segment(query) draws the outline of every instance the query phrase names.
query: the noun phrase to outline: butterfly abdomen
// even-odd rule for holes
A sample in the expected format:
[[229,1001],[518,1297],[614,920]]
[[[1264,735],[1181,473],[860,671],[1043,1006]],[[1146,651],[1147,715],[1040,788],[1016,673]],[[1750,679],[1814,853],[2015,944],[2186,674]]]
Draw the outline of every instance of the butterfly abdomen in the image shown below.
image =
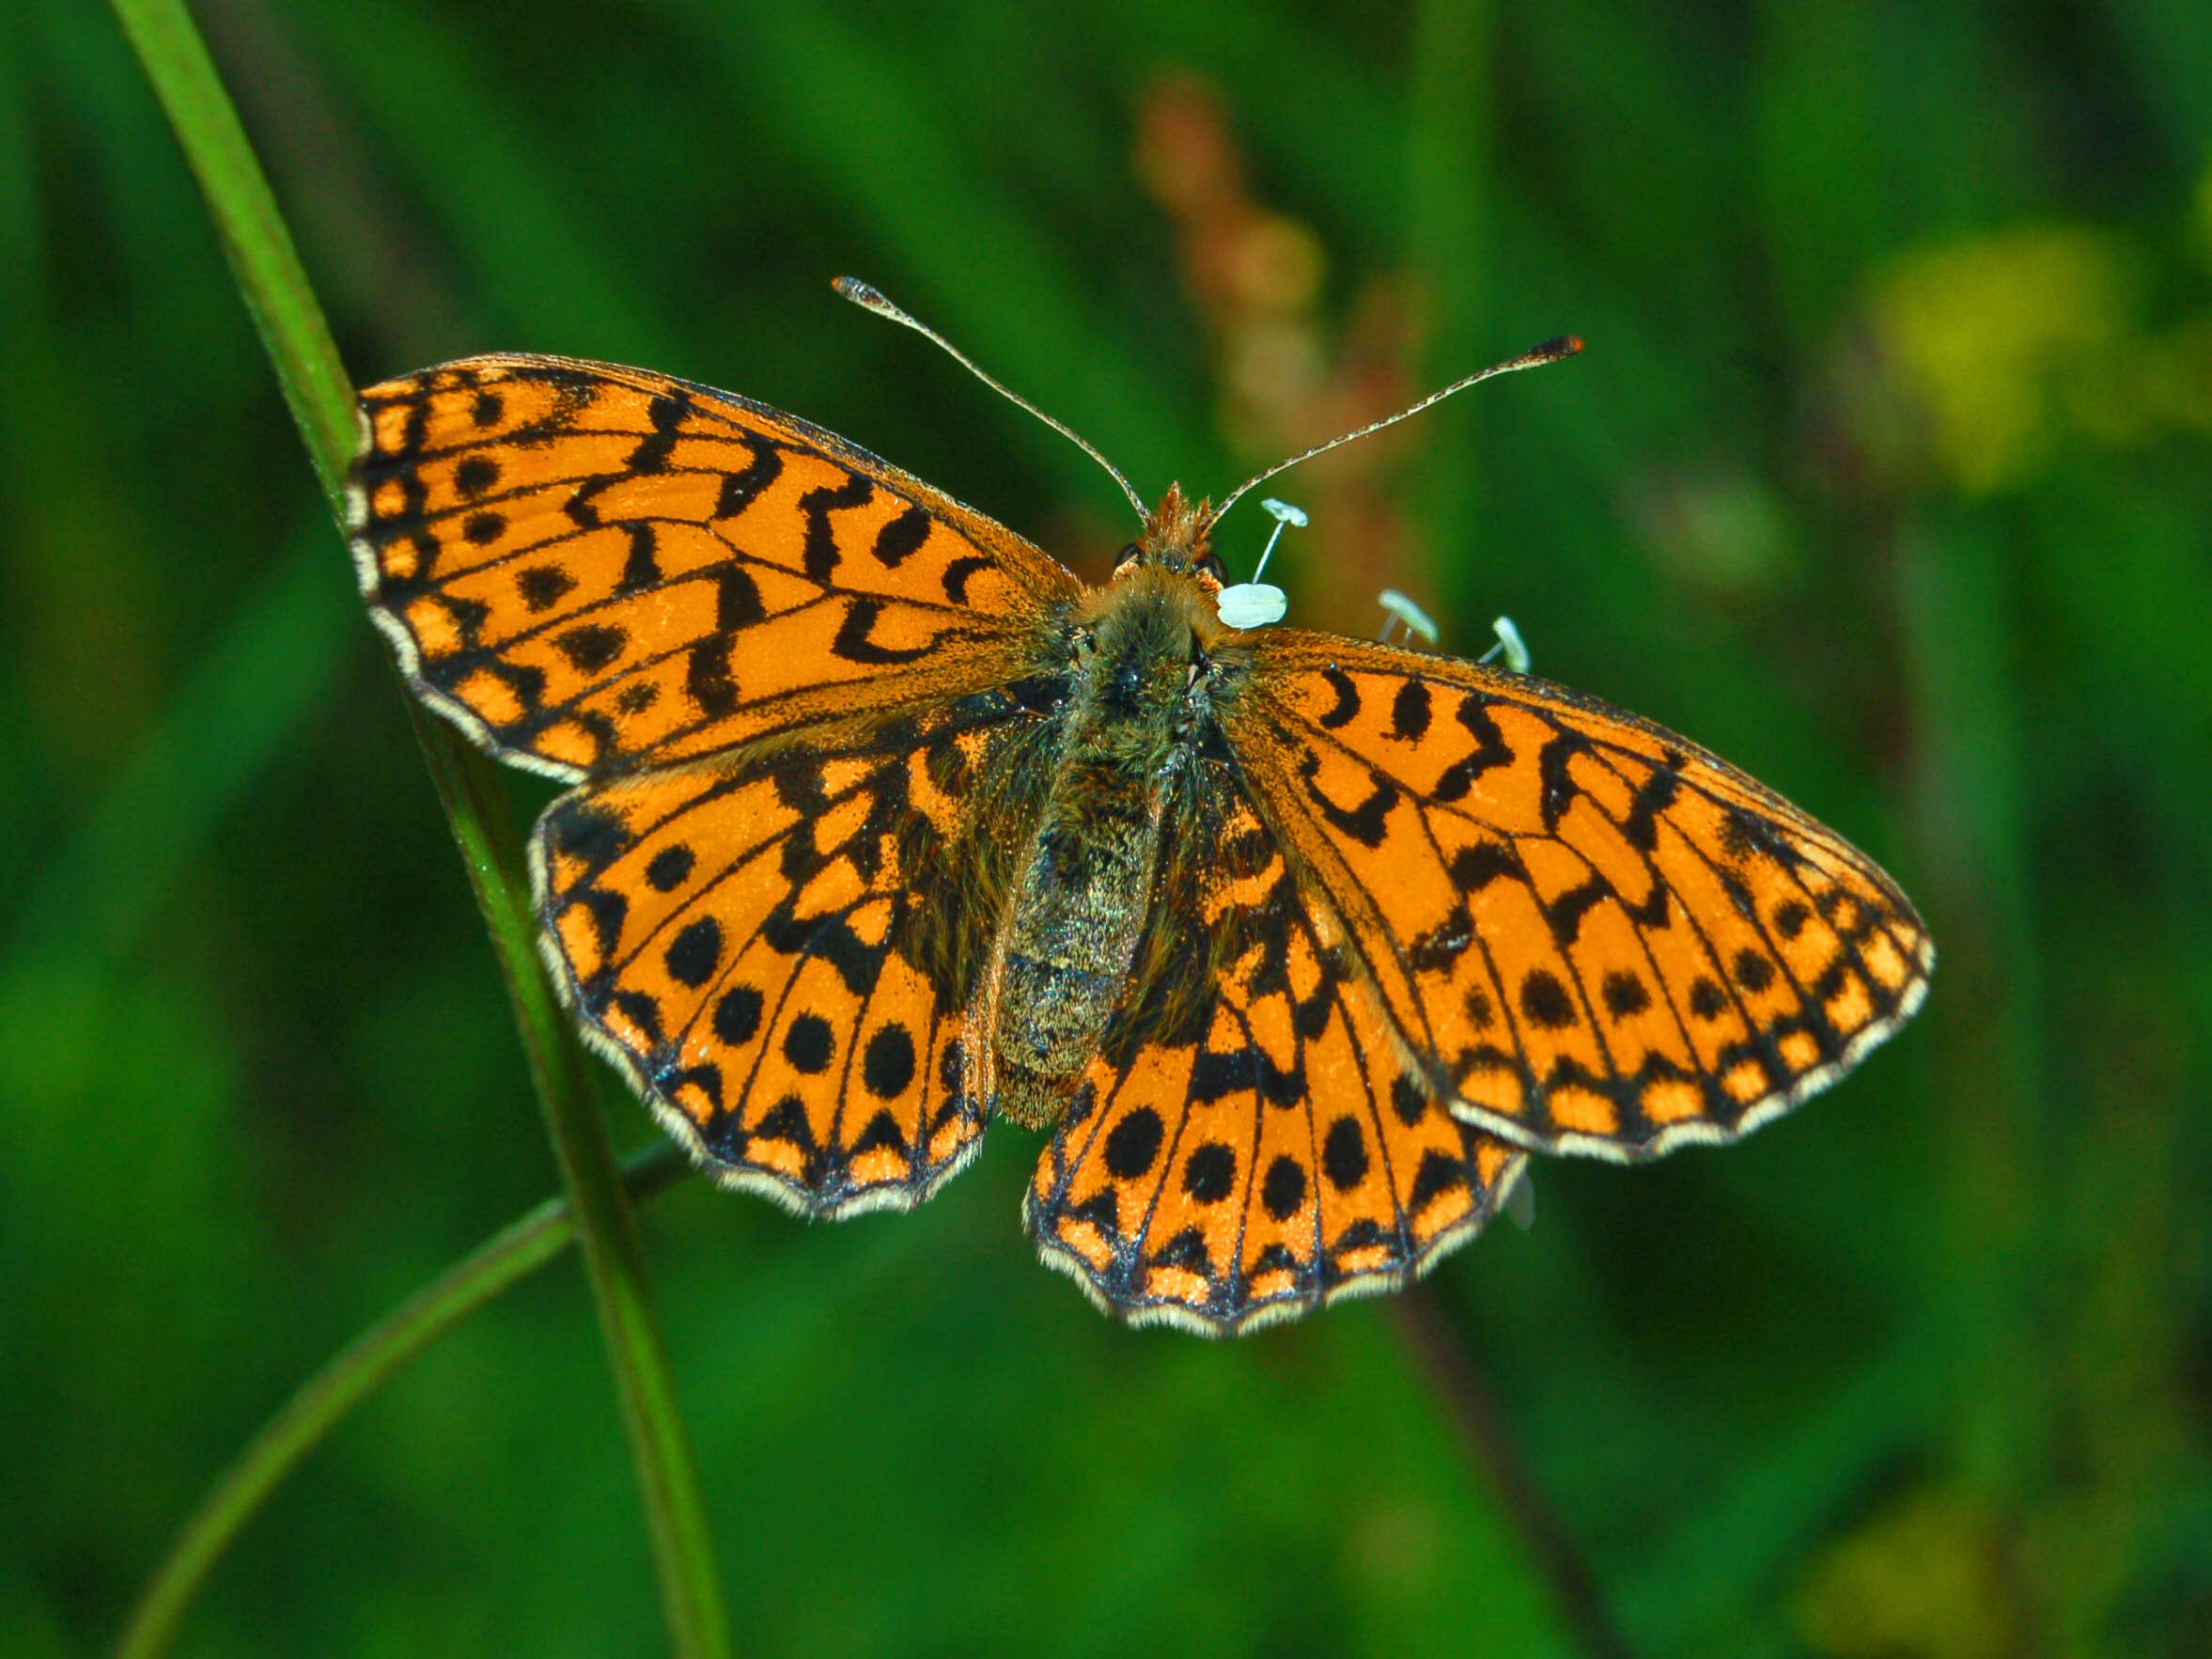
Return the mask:
[[1131,962],[1151,904],[1163,807],[1190,750],[1193,700],[1205,695],[1192,670],[1197,587],[1189,578],[1146,571],[1114,582],[1080,618],[1082,640],[1075,688],[1065,713],[1060,759],[1019,877],[1007,929],[996,1009],[997,1111],[1019,1122],[1038,1127],[1057,1119],[1126,994]]

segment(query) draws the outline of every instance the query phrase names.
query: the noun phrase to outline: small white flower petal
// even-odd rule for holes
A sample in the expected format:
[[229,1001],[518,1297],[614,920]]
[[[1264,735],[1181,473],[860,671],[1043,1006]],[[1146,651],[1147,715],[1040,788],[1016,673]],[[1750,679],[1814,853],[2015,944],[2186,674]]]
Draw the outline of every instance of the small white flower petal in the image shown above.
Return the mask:
[[1242,629],[1257,628],[1280,621],[1286,612],[1287,603],[1284,590],[1268,584],[1240,584],[1222,589],[1218,597],[1218,610],[1222,620],[1228,626]]
[[1404,623],[1411,634],[1419,635],[1432,647],[1438,642],[1439,632],[1435,623],[1412,600],[1397,590],[1385,588],[1378,596],[1378,603],[1392,616]]

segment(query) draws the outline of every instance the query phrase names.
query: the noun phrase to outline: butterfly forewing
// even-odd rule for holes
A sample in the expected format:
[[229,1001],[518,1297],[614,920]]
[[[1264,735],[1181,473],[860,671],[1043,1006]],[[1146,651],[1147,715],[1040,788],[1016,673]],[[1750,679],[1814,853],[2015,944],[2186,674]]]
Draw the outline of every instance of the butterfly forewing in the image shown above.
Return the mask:
[[1073,1275],[1098,1302],[1139,1323],[1170,1323],[1218,1336],[1299,1314],[1338,1296],[1394,1290],[1479,1228],[1518,1173],[1523,1154],[1449,1117],[1407,1066],[1355,968],[1301,901],[1281,851],[1225,769],[1210,766],[1168,846],[1130,1016],[1095,1060],[1035,1175],[1024,1215],[1047,1260]]
[[1690,1139],[1732,1139],[1825,1084],[1908,1016],[1924,993],[1933,947],[1911,905],[1870,859],[1777,796],[1687,741],[1576,693],[1474,665],[1285,630],[1259,644],[1250,682],[1223,716],[1224,728],[1264,815],[1349,933],[1368,980],[1403,1041],[1467,1119],[1526,1147],[1636,1158]]
[[553,357],[468,359],[375,386],[363,395],[365,438],[350,500],[357,570],[373,615],[395,642],[415,690],[501,756],[568,778],[680,761],[872,709],[909,708],[1020,677],[1040,618],[1077,590],[1067,571],[1018,536],[832,434],[730,394],[637,370]]

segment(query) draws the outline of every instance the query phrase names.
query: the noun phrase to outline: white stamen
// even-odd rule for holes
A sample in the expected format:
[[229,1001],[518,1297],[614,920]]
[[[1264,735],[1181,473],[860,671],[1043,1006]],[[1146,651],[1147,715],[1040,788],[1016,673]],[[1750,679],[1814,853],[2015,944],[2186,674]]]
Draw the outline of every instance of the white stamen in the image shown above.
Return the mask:
[[1410,598],[1394,589],[1384,589],[1378,596],[1378,603],[1390,614],[1378,641],[1385,643],[1397,624],[1403,622],[1410,635],[1418,635],[1433,648],[1439,640],[1439,630],[1433,620]]
[[1494,620],[1493,627],[1498,642],[1478,660],[1486,665],[1502,655],[1509,671],[1521,675],[1529,674],[1532,657],[1519,631],[1509,618],[1502,616]]
[[1218,613],[1224,624],[1242,629],[1261,627],[1279,621],[1287,613],[1286,594],[1278,587],[1258,582],[1285,524],[1305,527],[1310,520],[1302,509],[1280,500],[1266,498],[1261,505],[1277,521],[1249,583],[1225,587],[1217,597]]

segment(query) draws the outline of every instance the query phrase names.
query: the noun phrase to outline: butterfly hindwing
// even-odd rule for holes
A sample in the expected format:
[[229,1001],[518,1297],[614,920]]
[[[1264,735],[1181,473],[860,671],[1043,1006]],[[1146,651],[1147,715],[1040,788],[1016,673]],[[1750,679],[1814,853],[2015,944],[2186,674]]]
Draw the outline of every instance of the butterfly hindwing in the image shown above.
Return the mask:
[[1217,775],[1195,794],[1176,841],[1212,856],[1178,858],[1168,845],[1150,938],[1140,959],[1140,1000],[1094,1061],[1038,1166],[1024,1205],[1025,1221],[1047,1261],[1068,1272],[1102,1305],[1137,1323],[1165,1323],[1221,1336],[1300,1314],[1340,1296],[1393,1290],[1478,1229],[1517,1176],[1524,1155],[1449,1116],[1401,1062],[1387,1026],[1327,930],[1299,899],[1285,861],[1253,809]]
[[668,769],[584,787],[554,803],[532,840],[541,925],[563,986],[598,1045],[626,1072],[667,1126],[725,1182],[755,1188],[811,1215],[919,1203],[972,1156],[985,1124],[982,1104],[971,1096],[962,1009],[1005,893],[977,831],[1020,819],[1037,778],[1034,728],[1006,698],[983,695],[927,716],[901,718],[842,748],[795,747],[752,762]]
[[1574,692],[1462,662],[1285,629],[1260,642],[1250,684],[1224,716],[1224,732],[1265,817],[1345,922],[1366,976],[1404,1041],[1468,1120],[1527,1148],[1637,1158],[1686,1140],[1732,1139],[1829,1083],[1908,1017],[1924,994],[1933,948],[1909,903],[1874,862],[1789,804],[1686,740]]
[[646,371],[552,357],[470,358],[386,383],[363,393],[364,439],[349,499],[361,587],[417,693],[499,756],[568,779],[669,764],[872,709],[909,708],[1020,677],[1040,617],[1077,591],[1072,576],[1020,537],[831,433],[744,399]]

